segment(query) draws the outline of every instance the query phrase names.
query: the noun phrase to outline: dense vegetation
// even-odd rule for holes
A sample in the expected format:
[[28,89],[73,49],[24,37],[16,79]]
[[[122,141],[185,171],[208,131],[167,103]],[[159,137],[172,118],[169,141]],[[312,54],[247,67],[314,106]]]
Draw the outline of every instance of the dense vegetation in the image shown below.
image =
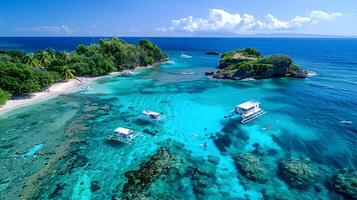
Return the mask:
[[236,75],[237,79],[241,78],[252,77],[259,77],[284,76],[288,73],[292,71],[299,71],[299,66],[295,65],[290,57],[286,55],[273,55],[265,57],[261,56],[260,52],[255,49],[250,48],[243,49],[226,53],[221,56],[220,64],[219,68],[221,69],[219,75]]
[[67,80],[79,76],[95,76],[107,74],[114,71],[121,71],[127,69],[132,69],[138,66],[145,66],[152,65],[165,59],[166,57],[158,46],[147,40],[141,40],[138,45],[129,44],[117,38],[109,40],[101,40],[99,44],[87,45],[79,45],[74,52],[56,51],[50,48],[42,51],[38,51],[34,53],[27,54],[21,51],[13,50],[0,51],[0,105],[12,96],[26,95],[32,92],[40,91],[54,83],[63,80]]

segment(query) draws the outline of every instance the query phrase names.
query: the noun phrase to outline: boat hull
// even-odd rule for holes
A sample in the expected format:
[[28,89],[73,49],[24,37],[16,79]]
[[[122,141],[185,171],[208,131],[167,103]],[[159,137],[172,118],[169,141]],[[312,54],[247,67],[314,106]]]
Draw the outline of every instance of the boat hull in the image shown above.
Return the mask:
[[246,117],[242,117],[241,123],[243,123],[243,124],[251,121],[261,116],[267,112],[263,110],[260,110],[260,111],[251,115]]

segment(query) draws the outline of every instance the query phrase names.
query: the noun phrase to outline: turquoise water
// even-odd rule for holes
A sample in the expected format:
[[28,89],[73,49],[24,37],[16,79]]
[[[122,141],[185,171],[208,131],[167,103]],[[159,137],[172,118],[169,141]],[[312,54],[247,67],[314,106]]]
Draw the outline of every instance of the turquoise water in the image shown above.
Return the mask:
[[[273,199],[273,193],[289,199],[336,199],[343,198],[329,190],[325,183],[338,169],[345,168],[356,169],[357,163],[355,144],[357,140],[356,128],[357,118],[356,90],[357,86],[356,61],[350,54],[337,54],[335,58],[325,55],[313,56],[293,49],[291,53],[301,66],[314,70],[318,75],[305,80],[284,78],[254,81],[242,81],[210,80],[203,75],[205,71],[214,69],[218,64],[218,57],[203,55],[206,48],[189,50],[178,47],[178,50],[164,49],[172,62],[149,69],[131,77],[106,77],[90,84],[90,90],[60,96],[56,98],[0,115],[0,130],[1,136],[0,157],[2,164],[0,172],[0,191],[1,199],[33,198],[46,199],[101,199],[122,198],[127,180],[125,172],[141,169],[139,165],[149,160],[161,146],[173,146],[173,153],[181,159],[182,169],[186,164],[205,171],[194,178],[185,173],[181,174],[175,171],[161,174],[159,179],[151,180],[146,189],[153,199]],[[322,188],[318,191],[311,186],[304,190],[290,188],[278,174],[278,162],[291,157],[307,159],[319,170],[320,176],[316,183]],[[241,152],[252,152],[261,157],[269,172],[269,180],[265,183],[258,183],[245,178],[237,169],[234,158]],[[251,99],[258,100],[263,108],[268,111],[265,115],[247,124],[240,124],[238,119],[224,119],[224,115],[237,104]],[[107,142],[106,137],[118,126],[130,128],[141,133],[133,145],[119,145]],[[166,118],[159,122],[150,122],[140,119],[141,112],[146,109],[162,112]],[[180,59],[181,52],[191,55],[193,59]],[[313,51],[314,47],[306,43],[308,53]],[[351,40],[350,45],[356,48],[356,40]],[[351,120],[352,124],[340,123],[344,120]],[[320,52],[331,52],[327,46]],[[275,51],[266,47],[263,52]],[[275,48],[280,41],[275,41]],[[270,130],[263,130],[269,125]],[[168,193],[172,196],[164,198]],[[257,45],[263,42],[258,40]],[[207,143],[207,148],[202,146]],[[225,44],[223,39],[221,46]]]

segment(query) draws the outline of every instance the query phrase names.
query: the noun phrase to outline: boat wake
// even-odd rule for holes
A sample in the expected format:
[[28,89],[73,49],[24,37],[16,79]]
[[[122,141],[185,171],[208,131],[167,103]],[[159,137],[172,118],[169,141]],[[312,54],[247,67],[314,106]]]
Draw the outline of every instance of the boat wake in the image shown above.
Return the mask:
[[180,74],[185,75],[195,75],[197,73],[191,72],[183,72]]
[[307,71],[307,77],[317,76],[318,74],[314,71]]
[[188,59],[192,58],[192,56],[185,54],[181,53],[180,58],[184,59]]
[[171,65],[176,64],[175,61],[172,61],[170,60],[163,63],[166,64]]

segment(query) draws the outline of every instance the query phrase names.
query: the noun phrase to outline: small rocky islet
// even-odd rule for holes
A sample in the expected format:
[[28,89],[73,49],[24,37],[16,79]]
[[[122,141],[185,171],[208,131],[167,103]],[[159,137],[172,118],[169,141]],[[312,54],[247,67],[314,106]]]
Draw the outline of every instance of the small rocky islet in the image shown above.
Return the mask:
[[286,55],[277,54],[269,56],[262,56],[260,52],[253,48],[246,48],[238,50],[235,51],[227,52],[221,55],[219,66],[218,65],[219,70],[215,71],[208,71],[204,74],[211,77],[218,79],[225,79],[240,80],[250,78],[259,79],[263,79],[277,77],[287,77],[306,78],[308,74],[305,70],[300,69],[295,63],[294,65],[292,58]]

